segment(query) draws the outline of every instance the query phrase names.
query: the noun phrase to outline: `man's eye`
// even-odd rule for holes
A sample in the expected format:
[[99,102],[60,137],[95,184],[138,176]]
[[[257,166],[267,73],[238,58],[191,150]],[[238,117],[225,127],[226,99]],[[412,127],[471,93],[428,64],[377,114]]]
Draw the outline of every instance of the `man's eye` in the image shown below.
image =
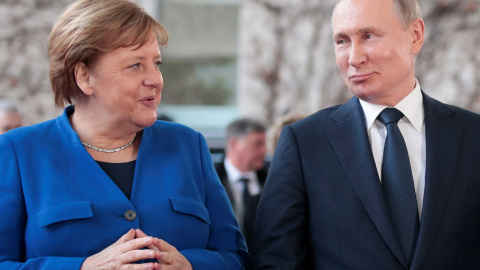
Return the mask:
[[366,34],[365,37],[365,39],[370,39],[374,37],[376,35],[372,34]]
[[337,39],[335,43],[338,45],[342,45],[346,43],[347,41],[344,39],[338,39],[338,41]]

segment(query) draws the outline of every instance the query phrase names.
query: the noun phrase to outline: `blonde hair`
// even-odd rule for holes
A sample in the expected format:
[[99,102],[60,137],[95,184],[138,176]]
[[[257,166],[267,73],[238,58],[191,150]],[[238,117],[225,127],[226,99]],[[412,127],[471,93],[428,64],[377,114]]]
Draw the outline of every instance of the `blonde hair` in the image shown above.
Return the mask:
[[160,46],[165,46],[168,41],[168,35],[164,27],[155,20],[136,4],[127,0],[78,0],[65,9],[55,24],[48,40],[48,50],[50,58],[50,79],[55,97],[55,103],[57,107],[63,107],[67,104],[73,104],[73,100],[81,91],[77,85],[74,74],[75,66],[79,63],[85,63],[87,66],[92,63],[100,56],[119,48],[137,45],[140,47],[154,35],[155,35]]

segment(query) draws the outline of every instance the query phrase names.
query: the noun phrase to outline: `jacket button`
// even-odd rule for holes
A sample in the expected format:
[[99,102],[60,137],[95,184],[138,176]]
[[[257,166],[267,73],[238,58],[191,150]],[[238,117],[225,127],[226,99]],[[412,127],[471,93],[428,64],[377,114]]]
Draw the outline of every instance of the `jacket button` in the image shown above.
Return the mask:
[[129,211],[126,211],[124,215],[125,219],[129,221],[133,221],[135,220],[137,216],[136,212],[132,210],[127,210]]

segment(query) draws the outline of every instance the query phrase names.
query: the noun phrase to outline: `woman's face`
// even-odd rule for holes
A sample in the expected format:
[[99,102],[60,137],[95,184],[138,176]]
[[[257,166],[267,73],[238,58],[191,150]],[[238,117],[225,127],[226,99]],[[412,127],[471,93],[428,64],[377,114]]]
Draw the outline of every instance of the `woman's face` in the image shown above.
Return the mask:
[[163,87],[163,78],[159,68],[161,61],[161,55],[157,40],[153,36],[141,47],[136,46],[122,47],[103,55],[98,59],[88,68],[89,76],[89,86],[92,92],[89,98],[96,111],[109,118],[111,123],[121,125],[128,121],[140,128],[144,128],[153,125],[157,117],[157,108],[161,99],[161,91]]

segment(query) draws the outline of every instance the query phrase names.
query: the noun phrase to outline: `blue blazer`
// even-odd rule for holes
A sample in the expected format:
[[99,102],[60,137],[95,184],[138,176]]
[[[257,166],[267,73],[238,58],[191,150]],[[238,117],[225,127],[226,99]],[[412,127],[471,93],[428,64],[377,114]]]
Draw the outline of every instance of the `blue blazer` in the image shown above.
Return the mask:
[[423,94],[424,102],[426,137],[426,178],[423,209],[418,240],[412,266],[408,268],[389,218],[365,125],[364,113],[357,98],[353,98],[345,104],[320,111],[283,129],[259,204],[251,258],[254,269],[366,269],[370,270],[425,269],[480,269],[480,116],[460,108],[443,104]]
[[[0,204],[3,208],[3,217],[0,223],[0,269],[79,269],[84,259],[102,250],[113,243],[131,228],[139,228],[148,235],[160,238],[177,248],[190,262],[194,269],[243,269],[248,256],[244,239],[240,231],[224,189],[214,169],[206,142],[201,134],[179,124],[158,121],[151,127],[143,129],[130,201],[90,156],[69,124],[68,117],[73,111],[73,107],[68,107],[60,117],[34,126],[19,128],[0,136]],[[129,222],[124,215],[130,209],[138,215],[135,220]]]

